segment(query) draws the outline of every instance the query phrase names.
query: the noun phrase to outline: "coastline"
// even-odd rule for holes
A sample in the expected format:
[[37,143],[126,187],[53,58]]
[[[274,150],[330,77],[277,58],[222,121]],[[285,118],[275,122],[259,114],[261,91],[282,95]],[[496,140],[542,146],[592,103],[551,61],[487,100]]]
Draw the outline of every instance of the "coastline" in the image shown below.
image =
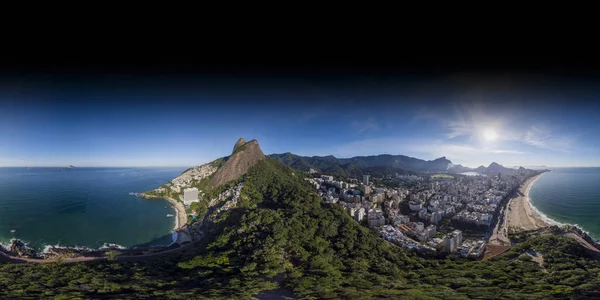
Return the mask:
[[553,225],[544,218],[533,205],[529,196],[530,189],[533,185],[544,173],[529,178],[524,184],[522,184],[518,191],[518,196],[511,199],[510,200],[507,205],[506,218],[507,231],[524,231],[540,229]]
[[591,236],[590,233],[578,224],[574,223],[560,222],[553,219],[540,211],[534,206],[530,197],[529,196],[529,190],[527,190],[527,201],[530,207],[533,211],[534,215],[550,226],[554,226],[563,227],[567,226],[570,227],[575,228],[591,238],[596,242],[600,241],[600,239],[596,239]]
[[172,204],[175,209],[176,213],[175,228],[174,226],[173,232],[176,232],[184,228],[187,223],[187,216],[186,211],[184,206],[181,202],[174,199],[170,197],[162,196],[157,196],[140,193],[141,194],[136,194],[137,196],[149,199],[150,198],[155,198],[164,199],[168,201]]
[[[135,249],[130,249],[121,245],[106,243],[102,246],[96,249],[83,246],[70,246],[50,245],[46,245],[43,250],[37,250],[29,247],[27,242],[14,238],[7,244],[0,242],[0,261],[17,262],[27,262],[44,263],[56,261],[56,259],[42,256],[52,253],[55,250],[70,252],[74,251],[76,256],[66,259],[67,262],[75,262],[106,259],[103,254],[108,251],[134,251]],[[143,194],[137,194],[135,195],[144,198],[157,198],[164,199],[170,202],[175,209],[176,212],[175,225],[172,231],[173,237],[172,243],[167,246],[158,246],[166,249],[176,243],[180,245],[184,242],[190,241],[189,233],[185,229],[187,222],[187,215],[183,203],[177,201],[173,198]],[[29,249],[38,255],[42,257],[30,258],[19,256],[13,256],[9,255],[8,250],[13,241],[17,241],[22,243]],[[150,254],[147,253],[142,255],[133,255],[133,257],[145,257]],[[80,254],[77,256],[78,251],[86,254]],[[161,252],[150,252],[156,254]],[[169,252],[175,249],[165,251]]]

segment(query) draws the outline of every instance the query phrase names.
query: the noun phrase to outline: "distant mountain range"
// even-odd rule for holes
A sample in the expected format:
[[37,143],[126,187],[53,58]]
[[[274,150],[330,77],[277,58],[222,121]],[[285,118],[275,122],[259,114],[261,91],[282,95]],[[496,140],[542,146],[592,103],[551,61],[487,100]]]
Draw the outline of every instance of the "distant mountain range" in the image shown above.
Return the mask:
[[382,175],[398,173],[402,174],[419,173],[452,173],[475,172],[488,175],[503,174],[509,175],[514,173],[523,168],[507,168],[495,162],[491,163],[488,167],[480,166],[477,168],[470,168],[454,164],[445,157],[441,157],[434,160],[424,160],[403,155],[391,155],[387,154],[372,156],[360,156],[349,158],[337,158],[333,156],[299,156],[289,152],[281,154],[271,154],[270,157],[275,158],[284,163],[294,168],[307,172],[312,169],[318,172],[344,175],[349,176],[360,176],[364,174],[378,174]]

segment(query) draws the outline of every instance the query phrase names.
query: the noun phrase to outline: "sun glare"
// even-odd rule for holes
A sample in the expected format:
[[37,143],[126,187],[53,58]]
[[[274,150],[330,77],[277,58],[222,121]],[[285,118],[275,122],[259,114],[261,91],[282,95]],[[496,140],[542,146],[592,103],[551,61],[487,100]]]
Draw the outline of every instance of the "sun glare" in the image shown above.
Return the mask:
[[494,129],[490,128],[489,129],[485,129],[483,132],[483,136],[486,141],[493,141],[497,139],[498,135]]

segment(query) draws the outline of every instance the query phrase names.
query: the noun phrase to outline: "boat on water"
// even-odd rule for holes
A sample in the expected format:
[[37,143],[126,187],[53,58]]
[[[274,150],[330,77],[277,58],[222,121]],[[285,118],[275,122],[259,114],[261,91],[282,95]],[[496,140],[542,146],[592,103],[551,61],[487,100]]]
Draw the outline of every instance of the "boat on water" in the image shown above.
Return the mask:
[[10,230],[11,233],[15,233],[17,231],[13,229],[14,230]]
[[174,215],[172,214],[167,214],[166,217],[174,217]]
[[133,192],[132,192],[131,192],[128,194],[133,196],[137,194]]

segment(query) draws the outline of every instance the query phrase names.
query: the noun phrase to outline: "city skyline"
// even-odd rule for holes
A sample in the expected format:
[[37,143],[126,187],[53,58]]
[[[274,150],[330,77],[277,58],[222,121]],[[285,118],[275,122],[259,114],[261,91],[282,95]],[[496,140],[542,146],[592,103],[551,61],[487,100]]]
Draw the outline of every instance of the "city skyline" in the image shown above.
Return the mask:
[[340,80],[235,77],[135,80],[120,78],[80,81],[75,79],[5,82],[0,89],[0,166],[69,166],[183,167],[198,165],[229,154],[232,142],[238,138],[257,139],[266,154],[289,152],[304,156],[334,156],[340,158],[385,154],[402,155],[431,160],[444,156],[456,164],[472,167],[496,162],[506,166],[530,166],[567,167],[600,166],[600,142],[596,138],[600,132],[600,125],[596,121],[600,106],[593,102],[600,94],[593,81],[578,82],[540,76],[479,76],[471,74],[444,74],[430,77],[354,78]]

